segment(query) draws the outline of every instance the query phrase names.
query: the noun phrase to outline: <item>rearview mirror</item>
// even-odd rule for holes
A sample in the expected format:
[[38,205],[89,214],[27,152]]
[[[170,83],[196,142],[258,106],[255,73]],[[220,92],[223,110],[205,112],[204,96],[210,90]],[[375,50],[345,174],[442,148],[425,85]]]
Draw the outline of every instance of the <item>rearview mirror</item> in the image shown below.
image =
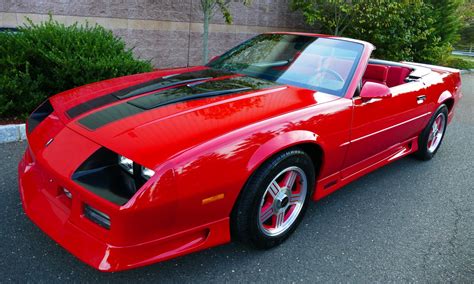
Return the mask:
[[393,97],[391,93],[390,88],[383,84],[372,82],[366,82],[363,86],[360,95],[361,98],[366,100],[374,98],[386,98]]

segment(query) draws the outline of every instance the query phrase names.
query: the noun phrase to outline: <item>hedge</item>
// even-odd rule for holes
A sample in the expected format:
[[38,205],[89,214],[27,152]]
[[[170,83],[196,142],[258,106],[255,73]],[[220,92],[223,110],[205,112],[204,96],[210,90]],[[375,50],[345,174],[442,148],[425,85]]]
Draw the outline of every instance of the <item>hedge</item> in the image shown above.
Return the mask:
[[132,50],[126,47],[124,42],[110,31],[98,25],[81,25],[77,23],[67,26],[56,21],[50,16],[49,20],[35,25],[29,18],[27,24],[19,28],[18,32],[8,32],[0,33],[0,117],[25,117],[43,101],[50,96],[75,87],[102,80],[137,73],[151,71],[152,67],[149,61],[145,61],[134,58]]

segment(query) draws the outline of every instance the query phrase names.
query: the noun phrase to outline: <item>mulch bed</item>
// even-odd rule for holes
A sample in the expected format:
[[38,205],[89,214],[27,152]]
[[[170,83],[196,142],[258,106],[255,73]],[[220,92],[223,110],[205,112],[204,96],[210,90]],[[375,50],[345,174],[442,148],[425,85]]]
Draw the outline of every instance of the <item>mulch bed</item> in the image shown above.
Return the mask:
[[0,125],[17,124],[21,124],[25,123],[25,119],[20,118],[16,117],[12,117],[10,118],[0,118]]

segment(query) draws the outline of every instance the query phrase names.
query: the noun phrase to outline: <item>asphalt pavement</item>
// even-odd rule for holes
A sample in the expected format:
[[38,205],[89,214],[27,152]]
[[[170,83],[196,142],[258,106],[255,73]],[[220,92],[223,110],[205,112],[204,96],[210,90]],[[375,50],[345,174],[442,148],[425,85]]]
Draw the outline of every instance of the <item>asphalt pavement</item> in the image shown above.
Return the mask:
[[163,282],[385,282],[473,282],[474,276],[474,75],[463,75],[463,98],[441,148],[433,160],[426,162],[407,157],[378,170],[358,180],[319,202],[311,204],[304,220],[293,236],[281,246],[268,251],[253,250],[239,244],[232,243],[143,268],[111,274],[99,272],[85,265],[59,246],[35,226],[23,213],[17,188],[17,164],[25,148],[25,143],[0,144],[0,282],[11,280],[18,282],[57,282],[62,281],[85,282],[97,281],[116,282],[144,281]]

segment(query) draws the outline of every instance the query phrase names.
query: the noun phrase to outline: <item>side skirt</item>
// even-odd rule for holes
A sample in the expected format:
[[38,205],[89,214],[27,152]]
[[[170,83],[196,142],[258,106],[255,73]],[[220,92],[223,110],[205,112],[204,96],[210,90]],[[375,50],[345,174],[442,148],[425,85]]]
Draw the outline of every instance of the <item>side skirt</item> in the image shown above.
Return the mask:
[[317,182],[316,188],[313,195],[313,200],[319,200],[344,186],[357,179],[383,166],[417,151],[418,149],[418,137],[414,137],[402,143],[397,144],[384,151],[354,165],[348,167],[339,172],[319,180]]

